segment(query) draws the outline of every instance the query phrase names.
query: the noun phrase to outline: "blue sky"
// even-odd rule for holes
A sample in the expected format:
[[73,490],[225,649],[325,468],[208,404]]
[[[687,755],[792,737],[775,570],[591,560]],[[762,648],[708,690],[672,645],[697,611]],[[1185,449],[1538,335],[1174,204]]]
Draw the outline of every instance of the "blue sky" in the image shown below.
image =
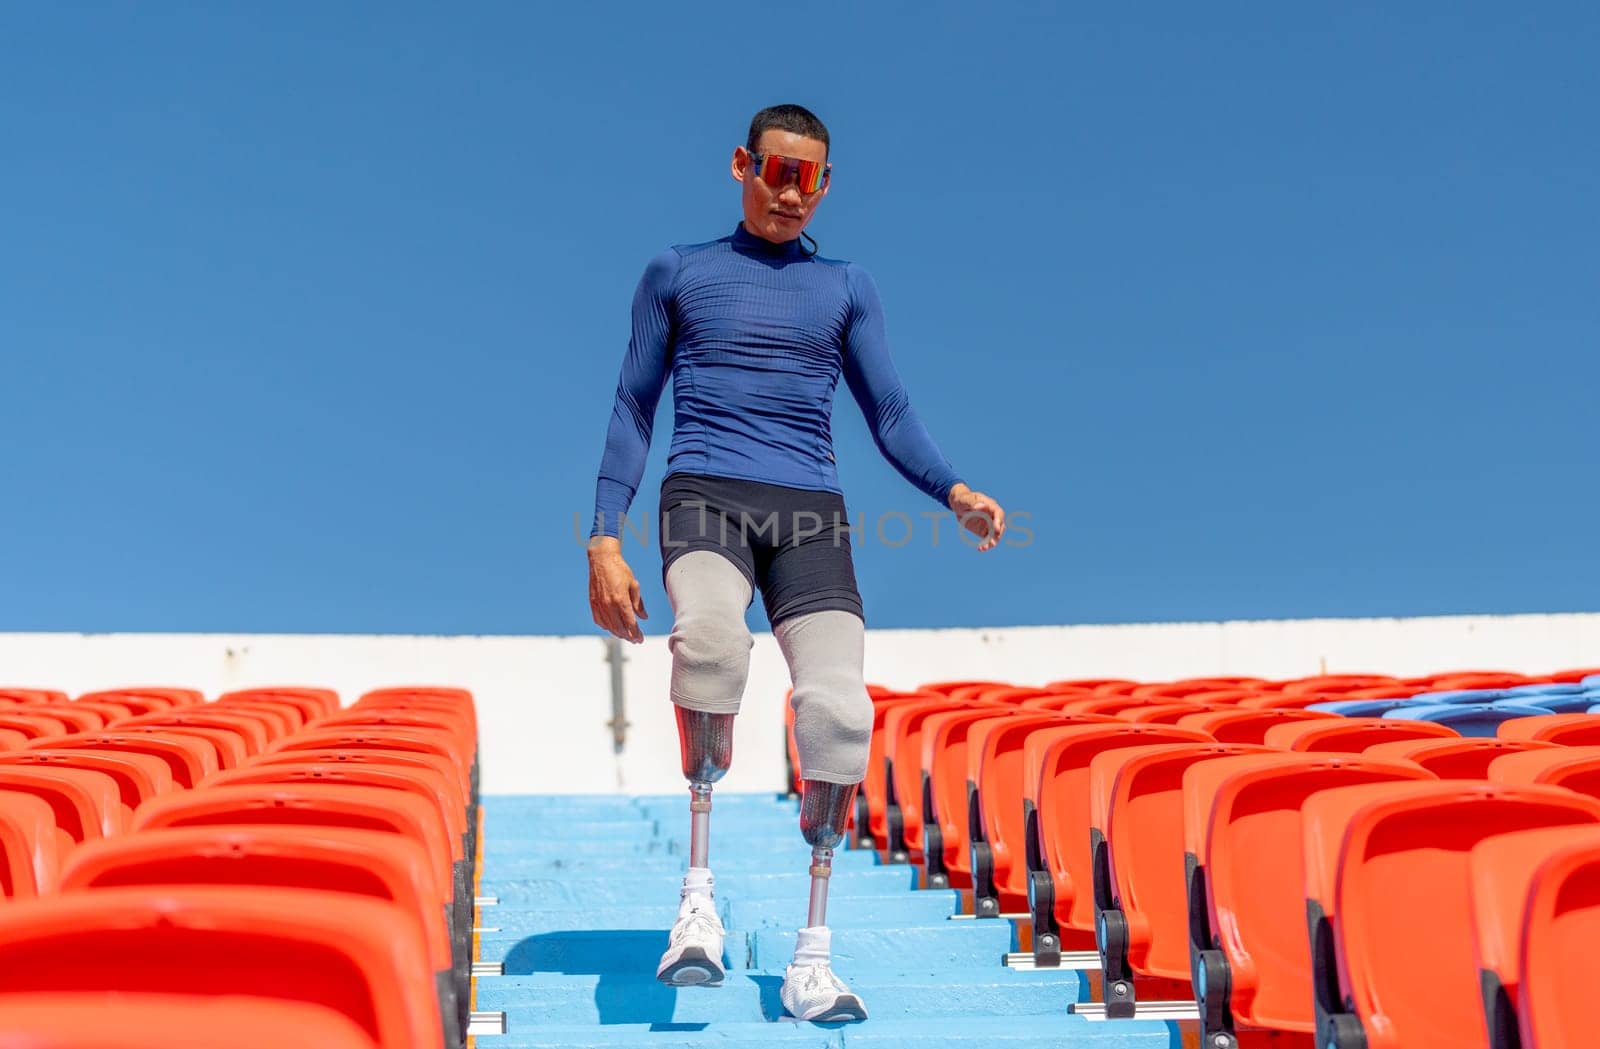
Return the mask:
[[[915,404],[958,471],[1029,519],[1032,543],[978,555],[916,515],[936,508],[878,459],[853,401],[841,390],[834,432],[850,509],[911,515],[909,544],[863,543],[856,560],[870,626],[906,627],[1599,609],[1600,204],[1596,200],[1600,16],[1591,4],[1111,5],[717,5],[23,5],[0,11],[0,425],[0,630],[590,633],[584,562],[572,515],[588,512],[636,279],[658,249],[726,234],[739,217],[727,159],[758,107],[786,100],[812,107],[832,129],[835,185],[811,227],[825,254],[864,263],[883,292],[892,347]],[[654,547],[628,544],[656,634],[671,627]],[[665,397],[639,507],[653,509],[672,417]]]

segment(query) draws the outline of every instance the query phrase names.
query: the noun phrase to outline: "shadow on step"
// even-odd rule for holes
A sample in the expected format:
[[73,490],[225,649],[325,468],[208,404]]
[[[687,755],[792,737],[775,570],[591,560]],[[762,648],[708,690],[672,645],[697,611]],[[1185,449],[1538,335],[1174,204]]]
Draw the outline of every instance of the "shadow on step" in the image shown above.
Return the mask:
[[[506,955],[503,972],[507,976],[553,973],[596,976],[594,995],[600,1024],[647,1024],[655,1031],[699,1031],[709,1024],[677,1021],[679,989],[662,984],[654,979],[659,959],[667,944],[668,931],[664,929],[563,930],[531,936],[517,943]],[[769,989],[759,978],[763,1010],[774,1010],[767,1015],[782,1014],[776,981]],[[728,984],[752,979],[742,971],[732,971],[727,976]],[[704,993],[698,988],[685,988],[682,993]]]

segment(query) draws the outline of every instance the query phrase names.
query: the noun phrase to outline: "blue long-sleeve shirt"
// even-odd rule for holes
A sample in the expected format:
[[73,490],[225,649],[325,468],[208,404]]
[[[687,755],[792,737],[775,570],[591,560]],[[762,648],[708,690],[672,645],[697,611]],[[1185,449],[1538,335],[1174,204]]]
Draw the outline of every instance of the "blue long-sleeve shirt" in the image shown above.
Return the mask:
[[674,428],[666,472],[692,472],[841,494],[832,448],[831,415],[835,389],[842,371],[882,454],[912,484],[943,505],[959,479],[912,408],[889,353],[881,304],[871,276],[854,263],[803,254],[799,239],[778,245],[749,233],[740,222],[732,234],[710,242],[670,247],[650,260],[633,298],[631,339],[621,370],[596,488],[596,518],[591,534],[616,535],[642,478],[658,401],[670,372],[674,389]]

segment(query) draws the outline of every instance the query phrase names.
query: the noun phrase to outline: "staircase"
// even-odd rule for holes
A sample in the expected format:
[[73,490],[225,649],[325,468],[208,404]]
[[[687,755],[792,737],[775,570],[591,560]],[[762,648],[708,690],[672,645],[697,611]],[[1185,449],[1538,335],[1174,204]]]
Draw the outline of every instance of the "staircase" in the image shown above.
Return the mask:
[[840,849],[835,857],[829,908],[834,970],[864,999],[871,1019],[857,1024],[806,1024],[785,1016],[778,991],[806,912],[810,853],[798,832],[798,802],[771,795],[715,794],[710,850],[718,906],[726,929],[727,980],[719,987],[670,988],[653,978],[676,908],[688,850],[688,791],[681,795],[633,798],[605,796],[485,796],[474,1015],[476,1036],[477,1049],[656,1046],[742,1049],[784,1044],[825,1049],[908,1046],[1131,1049],[1166,1049],[1180,1045],[1177,1026],[1157,1021],[1096,1022],[1067,1013],[1070,1003],[1088,998],[1086,982],[1076,971],[1006,969],[1002,958],[1016,949],[1014,925],[1006,920],[952,920],[960,901],[954,891],[917,891],[912,867],[881,864],[871,851]]

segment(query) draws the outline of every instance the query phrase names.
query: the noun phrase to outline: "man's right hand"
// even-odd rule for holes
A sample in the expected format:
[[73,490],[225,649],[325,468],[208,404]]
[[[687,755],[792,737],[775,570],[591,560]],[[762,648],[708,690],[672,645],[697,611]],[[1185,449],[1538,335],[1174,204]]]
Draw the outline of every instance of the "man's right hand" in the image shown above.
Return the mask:
[[594,536],[589,542],[587,550],[589,565],[589,593],[593,622],[617,637],[638,644],[644,640],[637,620],[648,619],[643,603],[638,582],[622,555],[620,538],[607,536]]

